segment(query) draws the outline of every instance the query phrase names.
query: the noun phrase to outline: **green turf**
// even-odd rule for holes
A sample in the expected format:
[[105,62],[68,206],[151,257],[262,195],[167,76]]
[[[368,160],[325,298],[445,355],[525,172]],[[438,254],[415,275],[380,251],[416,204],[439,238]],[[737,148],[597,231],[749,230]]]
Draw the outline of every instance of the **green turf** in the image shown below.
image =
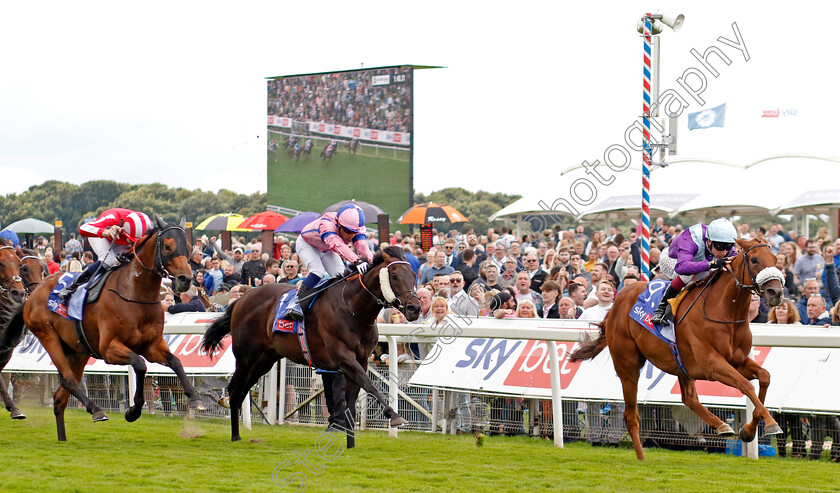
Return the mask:
[[[227,420],[186,420],[146,414],[134,423],[126,423],[119,413],[111,413],[111,421],[95,424],[83,410],[67,410],[68,443],[57,443],[51,409],[26,405],[27,420],[12,421],[6,416],[0,418],[0,491],[154,491],[295,491],[302,483],[296,480],[282,487],[275,484],[297,472],[307,480],[307,491],[446,491],[463,492],[502,491],[768,491],[836,491],[840,485],[840,464],[773,458],[755,461],[726,455],[647,449],[647,462],[637,462],[632,449],[594,448],[584,443],[572,443],[560,450],[544,439],[520,437],[486,437],[483,447],[477,447],[473,436],[447,436],[401,431],[399,439],[390,439],[385,432],[361,431],[354,450],[338,450],[343,437],[325,450],[338,457],[328,463],[316,456],[316,441],[324,435],[321,429],[294,426],[274,427],[255,424],[253,430],[242,430],[243,441],[231,444]],[[314,473],[295,463],[295,450],[304,455],[308,449]]]
[[[647,449],[647,462],[637,462],[631,449],[594,448],[584,443],[570,443],[563,449],[555,449],[550,442],[535,437],[486,437],[483,447],[477,447],[473,436],[447,436],[401,431],[399,439],[389,439],[386,432],[361,432],[355,449],[339,451],[337,441],[327,451],[338,456],[328,463],[314,455],[316,444],[323,430],[296,426],[273,427],[257,425],[251,430],[242,430],[243,442],[229,442],[229,422],[218,420],[186,420],[146,414],[134,423],[126,423],[118,413],[111,413],[111,421],[95,424],[84,411],[74,409],[67,412],[68,443],[57,443],[51,409],[29,405],[24,407],[29,418],[21,422],[0,415],[0,448],[3,460],[0,470],[0,491],[77,491],[81,492],[144,491],[294,491],[302,484],[296,481],[282,487],[272,482],[272,472],[278,482],[298,471],[307,478],[307,492],[372,491],[376,492],[451,491],[457,492],[510,491],[702,491],[710,493],[721,491],[836,491],[840,484],[840,464],[765,457],[757,461],[725,455]],[[312,467],[321,470],[316,474],[295,463],[294,451],[304,454],[309,449]],[[287,459],[291,464],[275,471]]]
[[[315,147],[310,158],[303,155],[296,161],[282,147],[284,135],[269,133],[281,146],[277,153],[268,153],[268,189],[267,200],[269,204],[305,211],[320,212],[331,204],[343,200],[355,199],[375,204],[389,214],[393,223],[409,206],[409,152],[404,150],[397,151],[380,148],[377,156],[376,148],[362,144],[357,154],[351,154],[343,141],[340,145],[339,150],[332,160],[323,160],[318,156],[330,140],[314,139]],[[376,218],[366,218],[370,222],[375,222]],[[300,144],[305,143],[305,136]]]

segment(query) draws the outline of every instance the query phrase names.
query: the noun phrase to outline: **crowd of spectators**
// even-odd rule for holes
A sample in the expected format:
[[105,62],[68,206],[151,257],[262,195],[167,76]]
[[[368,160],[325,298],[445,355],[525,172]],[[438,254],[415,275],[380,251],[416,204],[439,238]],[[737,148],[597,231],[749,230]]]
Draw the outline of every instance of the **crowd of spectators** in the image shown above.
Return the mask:
[[[268,115],[291,118],[296,121],[315,122],[397,132],[411,132],[411,72],[394,69],[374,70],[288,77],[268,81]],[[400,75],[404,80],[384,85],[373,85],[373,76]]]

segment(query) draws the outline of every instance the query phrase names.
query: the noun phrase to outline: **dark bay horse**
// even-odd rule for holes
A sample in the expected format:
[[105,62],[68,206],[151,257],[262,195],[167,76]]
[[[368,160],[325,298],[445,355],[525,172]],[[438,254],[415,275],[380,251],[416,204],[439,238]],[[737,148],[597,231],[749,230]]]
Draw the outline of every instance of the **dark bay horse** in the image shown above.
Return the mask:
[[[83,317],[85,341],[80,341],[71,321],[49,310],[47,306],[50,291],[56,286],[60,273],[48,277],[34,290],[20,309],[16,311],[7,329],[11,337],[19,337],[25,325],[39,340],[51,358],[60,375],[60,385],[54,395],[54,410],[59,441],[66,441],[64,412],[71,394],[83,404],[95,422],[107,420],[107,416],[78,386],[86,364],[91,355],[110,364],[131,365],[136,373],[137,390],[134,396],[134,404],[125,413],[126,420],[132,422],[139,418],[145,401],[143,388],[146,371],[144,359],[170,367],[179,378],[192,408],[201,408],[201,398],[188,380],[179,360],[171,352],[162,336],[164,321],[159,292],[162,277],[171,277],[176,292],[183,292],[190,286],[191,275],[183,219],[180,225],[168,224],[156,216],[157,226],[140,239],[128,254],[131,259],[128,264],[115,270],[108,279],[97,302],[86,306]],[[0,353],[11,348],[0,344]]]
[[359,142],[357,139],[353,139],[347,143],[350,152],[354,154],[356,154],[359,146]]
[[[383,306],[398,307],[410,322],[419,318],[420,306],[414,288],[415,276],[401,248],[388,246],[376,254],[369,270],[363,275],[356,274],[337,281],[318,296],[306,314],[306,336],[313,366],[325,370],[340,370],[346,378],[345,401],[351,416],[355,420],[355,404],[361,387],[376,398],[394,427],[407,423],[388,403],[367,375],[368,359],[378,339],[376,317]],[[201,347],[211,355],[222,343],[222,339],[230,332],[232,339],[232,349],[236,359],[236,368],[228,386],[231,414],[232,441],[239,441],[239,414],[242,403],[250,388],[283,357],[300,364],[308,364],[296,335],[285,333],[272,333],[272,326],[276,305],[282,294],[293,287],[287,284],[269,284],[248,292],[208,327]],[[348,434],[348,448],[353,443]]]
[[[628,316],[638,296],[646,289],[646,283],[639,282],[620,292],[605,319],[600,324],[597,338],[581,342],[580,347],[570,355],[570,361],[590,360],[608,346],[616,372],[621,380],[625,404],[624,419],[638,459],[644,460],[640,437],[640,419],[637,407],[637,388],[639,373],[646,360],[666,372],[678,377],[683,402],[721,436],[734,436],[734,430],[699,402],[695,385],[697,379],[717,381],[737,389],[751,400],[755,407],[752,420],[740,429],[740,438],[746,442],[754,440],[759,421],[764,418],[766,434],[781,434],[781,429],[763,404],[770,381],[770,374],[751,358],[752,335],[747,321],[751,292],[756,291],[773,307],[781,303],[783,275],[774,268],[776,260],[768,244],[755,240],[736,240],[741,250],[727,267],[711,274],[704,285],[696,287],[685,296],[676,313],[676,341],[688,375],[684,374],[677,365],[668,345]],[[759,384],[758,396],[749,380],[758,378]]]
[[[8,329],[14,314],[20,309],[26,292],[24,279],[21,275],[22,263],[17,249],[0,237],[0,343],[8,343],[8,350],[5,345],[0,347],[0,372],[11,358],[14,348],[21,339]],[[7,390],[4,380],[0,376],[0,396],[11,415],[12,419],[22,419],[26,417],[15,405]],[[38,261],[40,271],[40,261]]]

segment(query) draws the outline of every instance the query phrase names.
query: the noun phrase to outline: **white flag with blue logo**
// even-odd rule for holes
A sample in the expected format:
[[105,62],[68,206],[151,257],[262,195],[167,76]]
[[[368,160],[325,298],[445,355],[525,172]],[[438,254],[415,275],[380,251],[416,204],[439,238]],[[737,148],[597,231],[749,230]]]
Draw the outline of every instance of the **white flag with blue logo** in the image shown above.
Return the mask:
[[726,104],[722,104],[722,105],[712,108],[689,114],[688,117],[688,126],[689,130],[698,129],[703,129],[713,127],[723,127],[725,118]]

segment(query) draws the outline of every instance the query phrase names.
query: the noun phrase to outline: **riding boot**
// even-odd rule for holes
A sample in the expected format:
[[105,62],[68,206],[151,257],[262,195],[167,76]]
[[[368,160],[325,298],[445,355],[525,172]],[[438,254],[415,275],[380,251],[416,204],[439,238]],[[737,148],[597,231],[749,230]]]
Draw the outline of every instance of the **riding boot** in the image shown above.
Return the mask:
[[668,301],[678,295],[681,290],[677,289],[670,285],[669,284],[664,294],[651,319],[651,323],[655,325],[664,325],[666,318],[666,310],[668,305]]
[[292,320],[304,320],[304,309],[300,302],[308,293],[313,288],[320,282],[321,277],[314,273],[310,273],[299,285],[298,292],[287,313],[288,318]]
[[99,269],[101,262],[97,261],[88,265],[72,283],[59,291],[58,296],[65,306],[68,304],[71,296],[77,289],[81,285],[86,284]]

